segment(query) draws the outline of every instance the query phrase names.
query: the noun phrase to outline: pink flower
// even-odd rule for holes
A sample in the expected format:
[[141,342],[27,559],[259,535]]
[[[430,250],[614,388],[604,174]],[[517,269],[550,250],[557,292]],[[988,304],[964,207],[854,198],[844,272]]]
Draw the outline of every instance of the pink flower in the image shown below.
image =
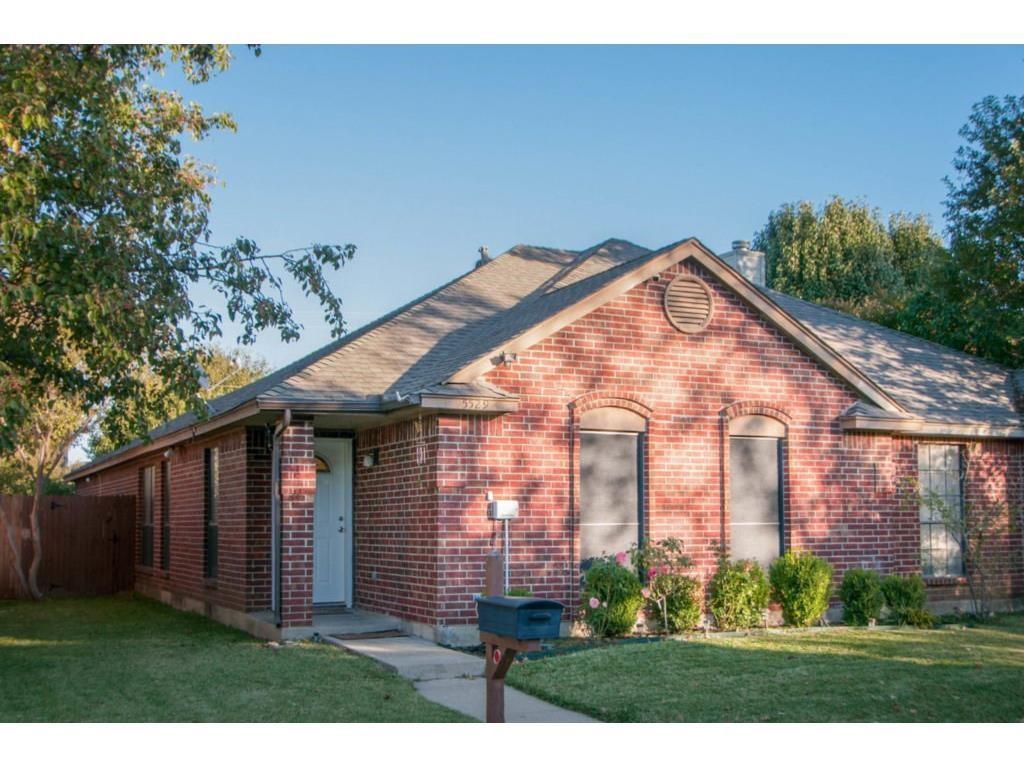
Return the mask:
[[620,552],[615,555],[616,562],[620,565],[624,565],[627,561],[627,556],[626,552]]
[[649,599],[651,595],[651,593],[650,589],[645,587],[641,591],[642,595],[645,599]]
[[671,571],[671,567],[668,565],[665,565],[661,566],[660,571],[663,574],[669,574]]
[[599,607],[600,601],[595,597],[591,597],[589,601],[589,605],[591,609],[595,609]]
[[650,567],[648,571],[647,575],[649,579],[654,578],[657,574],[657,569],[654,567]]

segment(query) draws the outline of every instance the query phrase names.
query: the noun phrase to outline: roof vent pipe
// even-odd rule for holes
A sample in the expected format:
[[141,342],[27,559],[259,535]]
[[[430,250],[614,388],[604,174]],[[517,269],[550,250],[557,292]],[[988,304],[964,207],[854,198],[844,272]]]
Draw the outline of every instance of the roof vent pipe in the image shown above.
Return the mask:
[[480,246],[478,250],[479,256],[474,268],[478,268],[492,261],[492,259],[489,255],[489,251],[487,246]]
[[732,244],[732,250],[719,255],[719,258],[752,283],[760,287],[766,287],[766,265],[765,254],[760,251],[751,250],[749,241],[743,240],[734,240]]

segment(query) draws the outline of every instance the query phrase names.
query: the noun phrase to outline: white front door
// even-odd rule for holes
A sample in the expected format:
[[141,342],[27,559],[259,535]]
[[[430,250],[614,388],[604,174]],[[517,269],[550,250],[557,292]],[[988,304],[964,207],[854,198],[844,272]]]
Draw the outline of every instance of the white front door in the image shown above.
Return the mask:
[[315,438],[314,451],[317,465],[314,516],[313,587],[313,604],[350,604],[351,564],[351,488],[352,464],[351,439]]

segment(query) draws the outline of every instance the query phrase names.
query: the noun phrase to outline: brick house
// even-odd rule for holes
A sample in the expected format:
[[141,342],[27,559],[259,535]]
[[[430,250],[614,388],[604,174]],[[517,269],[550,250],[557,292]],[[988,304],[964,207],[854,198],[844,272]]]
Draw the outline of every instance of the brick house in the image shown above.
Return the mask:
[[965,598],[960,542],[898,490],[906,479],[916,479],[955,505],[1006,504],[1005,526],[995,546],[1003,564],[998,592],[1004,603],[1018,601],[1024,589],[1019,507],[1024,499],[1024,423],[1020,409],[1024,374],[766,289],[763,256],[739,242],[722,258],[690,239],[653,251],[616,239],[579,252],[519,245],[435,291],[243,389],[212,401],[207,419],[186,415],[155,430],[148,441],[132,444],[70,473],[80,494],[136,494],[140,517],[136,590],[266,636],[307,635],[327,611],[345,609],[394,617],[404,630],[447,642],[474,642],[474,595],[482,590],[485,552],[501,546],[501,524],[488,518],[489,499],[517,501],[520,515],[510,524],[511,584],[576,605],[581,567],[593,556],[619,550],[642,538],[680,537],[705,579],[713,571],[717,545],[766,563],[787,548],[809,549],[831,560],[839,578],[847,567],[926,575],[931,602],[940,608]]

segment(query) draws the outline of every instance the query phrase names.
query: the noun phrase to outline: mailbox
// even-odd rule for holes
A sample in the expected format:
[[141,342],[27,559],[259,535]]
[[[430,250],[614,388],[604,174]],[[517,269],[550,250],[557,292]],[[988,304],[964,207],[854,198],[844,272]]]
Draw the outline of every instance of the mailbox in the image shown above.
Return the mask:
[[535,640],[558,637],[560,633],[560,623],[563,605],[556,601],[544,599],[491,596],[477,598],[478,619],[480,632],[522,640]]

